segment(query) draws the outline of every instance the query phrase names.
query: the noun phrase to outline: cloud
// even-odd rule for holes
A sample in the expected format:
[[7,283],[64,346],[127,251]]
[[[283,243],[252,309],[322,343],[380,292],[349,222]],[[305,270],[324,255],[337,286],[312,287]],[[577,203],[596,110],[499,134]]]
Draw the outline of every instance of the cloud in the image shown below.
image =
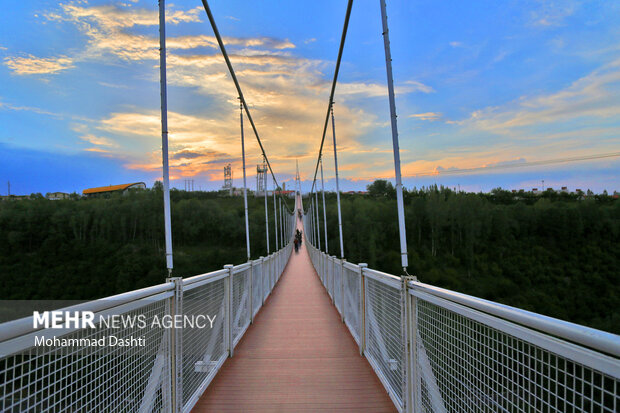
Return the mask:
[[54,74],[74,67],[74,61],[71,57],[63,56],[44,58],[36,57],[29,54],[28,55],[19,57],[7,57],[4,59],[5,65],[11,69],[15,74],[20,75],[47,74]]
[[617,98],[620,87],[620,58],[599,68],[577,80],[563,89],[557,92],[535,96],[524,96],[517,100],[500,106],[484,108],[473,112],[469,118],[458,123],[468,125],[480,130],[509,135],[523,134],[524,128],[531,128],[547,124],[572,122],[576,119],[610,119],[620,114],[620,103]]
[[182,150],[172,154],[170,158],[174,160],[186,159],[207,158],[211,158],[211,160],[207,161],[202,160],[202,163],[210,163],[216,160],[218,161],[222,158],[227,158],[226,161],[231,155],[205,148],[195,148],[190,150]]
[[427,113],[412,114],[408,116],[408,117],[420,120],[431,121],[436,121],[442,118],[442,114],[437,112],[425,112]]
[[505,161],[487,163],[481,167],[487,168],[491,168],[508,166],[512,166],[520,164],[526,164],[527,162],[526,158],[521,157],[516,159]]
[[[277,39],[270,37],[257,37],[253,38],[233,37],[223,37],[223,42],[228,46],[257,47],[259,46],[278,50],[295,48],[294,44],[288,40]],[[201,47],[207,47],[215,49],[219,49],[216,37],[205,35],[188,35],[184,36],[172,37],[168,39],[166,44],[169,49],[195,49]]]
[[424,84],[420,82],[412,80],[408,80],[410,81],[404,81],[405,85],[402,90],[407,92],[405,93],[416,92],[420,92],[428,94],[429,93],[434,93],[435,91],[432,87]]
[[554,26],[560,26],[566,18],[574,14],[579,4],[573,0],[538,0],[539,8],[530,12],[530,23],[536,26],[543,26],[547,27]]
[[[158,10],[154,8],[150,9],[146,9],[122,8],[115,5],[106,5],[85,7],[79,2],[60,3],[61,12],[50,12],[43,15],[50,21],[70,21],[84,25],[85,29],[90,24],[95,23],[100,27],[109,29],[118,28],[130,28],[136,26],[154,26],[159,24]],[[203,9],[200,5],[187,11],[166,9],[166,24],[175,24],[193,22],[201,22],[200,15]]]
[[[322,132],[330,83],[325,76],[325,71],[331,71],[333,62],[294,56],[295,44],[287,39],[258,36],[256,37],[224,37],[233,65],[273,168],[278,172],[291,167],[291,147],[300,155],[301,168],[309,170],[314,167]],[[230,162],[238,169],[240,161],[239,116],[237,92],[230,78],[215,38],[208,35],[168,37],[168,85],[183,88],[183,93],[211,103],[207,111],[197,106],[191,115],[174,111],[168,112],[170,161],[173,176],[189,176],[200,173],[221,180],[221,163]],[[119,5],[93,6],[80,2],[62,3],[55,12],[46,14],[47,20],[75,26],[86,40],[84,47],[69,56],[73,63],[93,61],[107,65],[121,63],[142,64],[141,69],[156,86],[159,42],[156,33],[157,11]],[[86,150],[99,152],[122,159],[128,168],[154,171],[161,168],[161,127],[159,110],[135,107],[123,107],[97,119],[81,121],[76,137],[93,145]],[[343,162],[354,159],[356,163],[373,163],[377,153],[386,149],[373,144],[373,150],[360,150],[360,137],[384,126],[375,115],[355,106],[357,99],[388,96],[385,84],[362,82],[339,82],[337,92],[341,100],[335,107],[339,150]],[[199,21],[199,7],[188,11],[174,10],[168,12],[168,22],[172,24],[191,24]],[[249,164],[260,161],[261,153],[246,118],[246,151]],[[397,85],[396,93],[434,93],[433,87],[411,80]],[[106,87],[125,88],[122,84],[102,83]]]
[[79,136],[80,139],[84,141],[92,144],[98,146],[113,147],[115,148],[119,146],[116,142],[114,142],[111,140],[103,137],[99,137],[91,134],[89,134],[85,135]]
[[[387,86],[382,84],[357,82],[339,82],[337,86],[337,94],[340,96],[346,96],[382,97],[388,95]],[[434,88],[417,81],[409,80],[395,87],[395,94],[405,94],[417,92],[428,93],[434,93]]]
[[110,152],[111,151],[98,147],[92,147],[84,149],[84,151],[91,152],[93,152],[105,154],[109,154]]
[[458,41],[453,41],[449,43],[450,46],[454,48],[461,47],[463,47],[463,43]]
[[36,107],[24,106],[18,106],[8,103],[2,102],[0,99],[0,110],[5,109],[5,110],[22,111],[27,111],[35,113],[54,117],[59,118],[63,118],[64,116],[60,114],[44,110]]

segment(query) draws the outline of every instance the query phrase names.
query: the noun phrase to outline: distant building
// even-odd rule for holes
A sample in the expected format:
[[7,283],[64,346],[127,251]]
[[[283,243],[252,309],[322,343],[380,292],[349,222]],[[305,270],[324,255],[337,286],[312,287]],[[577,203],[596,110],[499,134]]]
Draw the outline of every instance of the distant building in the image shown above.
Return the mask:
[[136,183],[132,183],[106,186],[102,187],[91,188],[83,190],[83,195],[91,197],[94,196],[104,195],[108,195],[114,193],[126,193],[132,190],[143,190],[147,188],[144,182],[138,182]]
[[278,195],[287,196],[292,199],[295,195],[296,191],[292,190],[277,190],[274,192]]
[[567,187],[565,186],[563,187],[561,187],[561,192],[563,193],[567,193],[569,192]]
[[68,199],[70,196],[70,194],[62,192],[50,192],[52,193],[48,193],[44,196],[49,200],[57,200]]
[[30,196],[26,195],[7,195],[3,196],[0,196],[0,200],[6,201],[5,200],[11,201],[20,200],[26,200],[30,199]]
[[533,188],[532,191],[534,194],[540,194],[540,190],[539,192],[538,188]]

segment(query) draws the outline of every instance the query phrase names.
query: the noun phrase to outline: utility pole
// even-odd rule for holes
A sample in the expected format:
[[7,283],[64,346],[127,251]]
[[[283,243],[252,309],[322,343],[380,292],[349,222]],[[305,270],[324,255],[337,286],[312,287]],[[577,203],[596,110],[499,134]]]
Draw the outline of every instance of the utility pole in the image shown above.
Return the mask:
[[407,252],[406,233],[402,184],[400,160],[396,110],[392,71],[392,62],[387,21],[386,6],[385,0],[380,0],[382,21],[384,43],[389,101],[390,110],[395,173],[397,202],[401,256],[401,264],[406,275],[407,274],[408,260]]

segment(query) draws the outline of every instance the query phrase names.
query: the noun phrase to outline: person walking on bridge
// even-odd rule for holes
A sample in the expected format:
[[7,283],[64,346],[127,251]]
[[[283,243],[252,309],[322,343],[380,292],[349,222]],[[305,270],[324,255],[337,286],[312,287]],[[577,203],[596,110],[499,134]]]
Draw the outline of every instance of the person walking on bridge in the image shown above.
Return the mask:
[[298,229],[296,229],[295,241],[298,242],[299,246],[300,248],[302,244],[302,232]]

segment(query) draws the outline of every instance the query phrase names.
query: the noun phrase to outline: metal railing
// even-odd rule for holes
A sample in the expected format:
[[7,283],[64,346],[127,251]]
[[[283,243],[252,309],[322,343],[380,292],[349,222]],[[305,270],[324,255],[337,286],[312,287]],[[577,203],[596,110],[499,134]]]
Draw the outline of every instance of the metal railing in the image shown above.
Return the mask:
[[[95,328],[34,329],[32,316],[0,325],[0,411],[5,412],[92,412],[189,412],[217,373],[228,356],[233,356],[235,347],[281,276],[291,251],[290,241],[286,247],[266,257],[236,266],[227,265],[224,269],[184,279],[172,278],[163,284],[69,307],[61,311],[87,311],[95,313]],[[104,325],[101,320],[109,316],[125,317],[144,316],[148,319],[176,315],[189,316],[208,315],[215,319],[211,326],[202,329],[197,325],[180,328],[141,328],[137,325],[115,328]],[[117,347],[68,346],[60,339],[101,339],[111,336],[121,339],[144,338],[145,345]],[[36,345],[35,336],[58,340],[45,345]]]
[[356,342],[381,381],[399,411],[414,412],[620,412],[620,336],[604,332],[519,309],[420,283],[412,277],[403,278],[370,269],[364,264],[355,265],[328,255],[318,250],[308,242],[308,249],[315,269]]

